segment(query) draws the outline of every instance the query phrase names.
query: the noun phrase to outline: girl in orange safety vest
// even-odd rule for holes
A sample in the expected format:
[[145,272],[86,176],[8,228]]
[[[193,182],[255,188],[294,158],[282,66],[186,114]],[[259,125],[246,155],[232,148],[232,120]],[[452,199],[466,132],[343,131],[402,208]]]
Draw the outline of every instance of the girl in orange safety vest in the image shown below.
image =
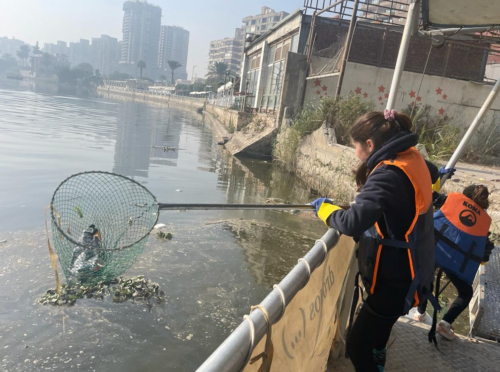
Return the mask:
[[387,110],[383,112],[371,112],[360,117],[350,130],[351,141],[361,162],[356,174],[356,180],[361,192],[347,211],[333,204],[329,199],[321,198],[313,202],[318,218],[345,235],[353,237],[360,242],[357,254],[359,266],[359,276],[363,282],[366,295],[363,305],[347,336],[346,350],[357,372],[379,372],[384,370],[387,344],[391,330],[398,318],[430,294],[434,271],[434,239],[431,179],[429,170],[422,156],[415,147],[418,139],[417,135],[411,132],[412,122],[408,116]]

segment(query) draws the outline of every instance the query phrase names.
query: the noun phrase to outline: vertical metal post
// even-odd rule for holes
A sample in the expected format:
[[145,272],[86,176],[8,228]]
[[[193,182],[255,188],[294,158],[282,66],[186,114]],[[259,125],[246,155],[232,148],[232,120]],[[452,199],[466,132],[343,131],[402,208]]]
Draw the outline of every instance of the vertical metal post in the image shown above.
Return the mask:
[[355,0],[354,4],[350,23],[344,48],[343,59],[341,67],[339,74],[336,92],[335,99],[339,98],[345,73],[345,69],[352,40],[354,33],[354,27],[356,23],[357,19],[357,15],[359,0]]
[[394,108],[400,82],[404,69],[406,58],[410,43],[412,31],[417,23],[418,25],[420,2],[420,0],[415,0],[410,6],[404,29],[400,47],[390,90],[386,109],[390,110]]
[[[492,90],[483,104],[480,110],[465,134],[457,148],[448,162],[446,166],[447,169],[454,167],[469,142],[489,109],[497,96],[500,90],[500,79],[498,79],[494,86]],[[445,174],[441,180],[441,187],[447,179],[449,174]]]

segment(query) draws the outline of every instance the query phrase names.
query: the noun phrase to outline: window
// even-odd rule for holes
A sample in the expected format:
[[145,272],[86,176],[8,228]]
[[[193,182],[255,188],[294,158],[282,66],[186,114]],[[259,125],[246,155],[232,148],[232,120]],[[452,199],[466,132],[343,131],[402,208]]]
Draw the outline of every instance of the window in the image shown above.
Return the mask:
[[291,44],[289,43],[288,43],[284,45],[282,49],[282,58],[287,58],[288,54],[288,53],[290,49]]
[[278,16],[274,16],[274,22],[278,22],[280,19],[280,17]]
[[267,25],[262,25],[261,27],[261,31],[265,31],[267,27],[265,26]]
[[281,58],[282,47],[280,46],[278,46],[275,52],[274,59],[275,62],[280,60]]
[[292,38],[291,43],[290,50],[295,53],[299,52],[298,51],[298,38],[299,34],[295,34]]
[[251,23],[251,25],[255,25],[256,24],[256,20],[252,20]]
[[400,5],[400,10],[406,10],[407,9],[407,5],[402,5],[404,4]]

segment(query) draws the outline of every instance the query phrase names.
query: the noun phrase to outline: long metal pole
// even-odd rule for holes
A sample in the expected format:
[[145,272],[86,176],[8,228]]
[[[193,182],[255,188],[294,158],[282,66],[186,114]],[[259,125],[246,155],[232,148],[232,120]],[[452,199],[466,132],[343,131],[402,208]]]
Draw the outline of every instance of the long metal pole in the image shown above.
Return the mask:
[[261,209],[270,210],[296,209],[305,210],[314,210],[314,206],[307,204],[167,204],[159,203],[159,210],[257,210]]
[[402,76],[411,38],[411,35],[416,23],[418,21],[420,0],[417,0],[413,3],[410,6],[404,29],[401,43],[396,64],[392,82],[391,85],[386,108],[390,110],[394,108],[399,86],[400,82]]
[[[465,134],[457,148],[448,162],[446,166],[447,169],[453,168],[456,164],[461,155],[465,149],[467,145],[472,138],[478,127],[497,96],[500,90],[500,79],[498,79],[489,95],[488,96],[477,115]],[[441,187],[447,179],[449,174],[445,174],[441,180]]]
[[[241,370],[246,359],[251,350],[251,333],[248,321],[243,321],[230,335],[197,370],[199,372],[235,372]],[[310,275],[305,264],[299,263],[291,270],[279,284],[285,298],[285,303],[288,304],[303,287],[307,284]],[[259,304],[267,309],[270,319],[271,324],[276,323],[280,318],[283,311],[283,303],[279,289],[275,289]],[[304,257],[311,269],[311,273],[319,267],[325,259],[325,250],[323,245],[319,240],[308,253]],[[264,316],[260,310],[256,310],[250,313],[250,318],[254,325],[255,331],[254,347],[256,346],[266,333],[267,326]],[[337,231],[333,229],[329,229],[321,239],[330,250],[338,243],[339,235]]]
[[354,33],[354,29],[357,19],[357,15],[359,0],[355,0],[354,6],[353,7],[353,11],[350,22],[347,37],[344,48],[343,59],[341,67],[339,74],[336,92],[335,99],[339,98],[345,73],[345,69]]
[[[307,210],[312,211],[316,208],[312,205],[308,204],[169,204],[159,203],[159,210],[282,210],[286,209],[301,210]],[[339,206],[344,209],[348,209],[350,206]]]

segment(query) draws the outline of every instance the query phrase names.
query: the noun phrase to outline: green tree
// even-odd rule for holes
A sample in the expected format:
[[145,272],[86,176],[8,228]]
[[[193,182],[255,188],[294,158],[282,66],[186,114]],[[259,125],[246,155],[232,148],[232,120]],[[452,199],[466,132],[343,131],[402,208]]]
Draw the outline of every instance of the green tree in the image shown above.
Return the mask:
[[19,49],[16,54],[23,62],[23,65],[26,66],[26,62],[29,56],[30,50],[29,46],[25,44],[26,45],[21,45]]
[[178,68],[182,66],[179,62],[172,60],[168,60],[167,62],[171,70],[171,84],[173,87],[174,83],[174,71]]
[[84,62],[85,63],[81,63],[77,66],[76,67],[77,70],[79,70],[83,71],[84,76],[92,76],[94,73],[94,69],[92,65]]
[[101,77],[101,73],[99,69],[95,69],[94,74],[95,76],[100,77]]
[[4,54],[0,60],[0,72],[6,71],[13,67],[17,65],[17,63],[16,58],[9,54]]
[[163,83],[163,85],[166,80],[167,79],[165,75],[160,75],[160,77],[159,77],[162,83]]
[[33,47],[33,51],[32,51],[34,55],[39,55],[43,54],[39,47],[38,41],[37,41],[35,46]]
[[209,66],[208,72],[206,76],[213,79],[218,79],[216,80],[221,81],[224,79],[224,75],[225,75],[229,68],[228,64],[227,64],[223,62],[216,62]]
[[145,62],[143,60],[139,60],[137,64],[137,67],[141,68],[140,69],[140,77],[142,80],[143,69],[145,69],[147,67]]
[[117,71],[115,71],[115,72],[109,75],[109,79],[114,80],[126,80],[131,78],[131,76],[130,75],[125,73],[121,73]]

